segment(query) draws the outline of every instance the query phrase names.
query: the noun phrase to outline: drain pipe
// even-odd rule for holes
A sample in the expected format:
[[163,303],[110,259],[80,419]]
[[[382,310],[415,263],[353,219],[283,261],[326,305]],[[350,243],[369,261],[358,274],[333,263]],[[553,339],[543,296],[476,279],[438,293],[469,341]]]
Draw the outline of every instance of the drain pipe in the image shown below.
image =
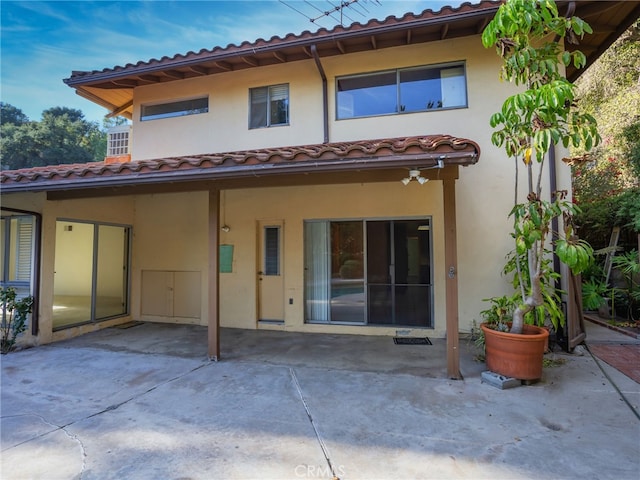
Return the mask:
[[329,133],[328,110],[328,101],[327,78],[322,65],[318,54],[316,44],[311,44],[310,49],[312,54],[321,77],[322,81],[323,109],[323,124],[324,138],[323,143],[329,143]]
[[[549,171],[550,191],[551,195],[556,194],[557,190],[556,154],[556,145],[552,142],[549,148],[548,154],[549,162]],[[563,350],[569,351],[569,340],[564,328],[559,325],[556,332],[557,336],[556,340],[561,346]],[[554,250],[553,259],[553,270],[558,276],[555,281],[555,288],[561,291],[561,263]],[[559,238],[559,226],[558,217],[552,218],[552,243]],[[575,12],[575,1],[570,1],[566,9],[565,18],[571,18]],[[557,42],[561,39],[557,35],[554,40]]]
[[35,238],[35,242],[33,255],[34,259],[33,277],[33,294],[34,300],[32,312],[31,332],[35,337],[38,333],[39,329],[39,305],[40,283],[40,277],[41,259],[40,255],[42,242],[42,215],[37,212],[7,207],[2,207],[1,210],[14,213],[29,215],[33,216],[35,219],[34,234]]

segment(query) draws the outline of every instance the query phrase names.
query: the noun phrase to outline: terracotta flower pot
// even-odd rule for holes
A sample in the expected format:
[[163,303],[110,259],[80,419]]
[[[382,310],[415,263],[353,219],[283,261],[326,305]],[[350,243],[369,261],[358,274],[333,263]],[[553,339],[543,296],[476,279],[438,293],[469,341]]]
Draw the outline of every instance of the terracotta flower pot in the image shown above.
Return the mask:
[[542,377],[543,358],[545,349],[545,344],[548,340],[549,333],[546,329],[531,325],[524,325],[523,334],[516,334],[494,330],[486,326],[486,324],[480,324],[485,336],[485,345],[486,363],[489,370],[498,374],[522,380],[536,380]]

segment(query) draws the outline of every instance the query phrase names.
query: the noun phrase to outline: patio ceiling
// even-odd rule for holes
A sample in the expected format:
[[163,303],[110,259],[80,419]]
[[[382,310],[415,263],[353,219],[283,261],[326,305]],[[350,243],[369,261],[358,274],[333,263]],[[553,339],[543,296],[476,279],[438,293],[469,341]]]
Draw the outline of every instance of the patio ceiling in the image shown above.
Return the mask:
[[[315,54],[320,58],[406,45],[417,44],[480,34],[494,15],[501,1],[484,0],[475,4],[465,2],[459,8],[445,7],[435,12],[429,9],[418,15],[408,13],[400,18],[391,16],[382,21],[371,20],[365,24],[355,23],[347,27],[337,26],[331,30],[321,29],[315,32],[290,33],[283,37],[275,36],[268,40],[258,39],[252,43],[248,42],[192,52],[93,71],[75,71],[64,81],[80,95],[108,109],[110,115],[120,115],[131,118],[133,111],[133,92],[136,87],[285,63],[313,59]],[[640,1],[558,1],[561,12],[576,15],[589,22],[595,33],[586,36],[578,45],[568,45],[569,50],[580,49],[587,57],[589,66],[640,16]],[[573,82],[581,73],[571,66],[566,73]]]

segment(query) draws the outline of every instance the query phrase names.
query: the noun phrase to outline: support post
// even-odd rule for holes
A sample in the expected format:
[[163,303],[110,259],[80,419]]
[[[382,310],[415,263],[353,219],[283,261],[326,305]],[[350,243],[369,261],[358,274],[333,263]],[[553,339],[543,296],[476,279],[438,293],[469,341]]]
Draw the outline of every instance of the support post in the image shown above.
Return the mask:
[[463,379],[460,370],[459,347],[458,292],[457,272],[457,244],[456,221],[455,184],[457,176],[457,170],[456,175],[448,176],[443,179],[444,226],[445,246],[446,286],[446,329],[447,351],[447,374],[450,379]]
[[216,187],[209,190],[209,258],[208,281],[208,356],[210,360],[218,361],[220,356],[219,300],[219,238],[220,224],[219,220],[220,202],[220,192]]

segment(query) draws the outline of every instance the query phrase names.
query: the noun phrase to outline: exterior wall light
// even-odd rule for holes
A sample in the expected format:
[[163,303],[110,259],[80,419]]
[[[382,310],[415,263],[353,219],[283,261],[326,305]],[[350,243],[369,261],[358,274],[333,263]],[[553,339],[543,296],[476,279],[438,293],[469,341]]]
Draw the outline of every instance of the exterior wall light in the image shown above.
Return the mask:
[[[408,177],[402,179],[401,181],[406,187],[410,183],[412,179],[415,179],[418,183],[422,185],[426,183],[429,179],[422,176],[420,169],[410,169]],[[437,160],[437,164],[433,166],[427,168],[436,168],[440,169],[444,168],[444,162],[442,158]]]

